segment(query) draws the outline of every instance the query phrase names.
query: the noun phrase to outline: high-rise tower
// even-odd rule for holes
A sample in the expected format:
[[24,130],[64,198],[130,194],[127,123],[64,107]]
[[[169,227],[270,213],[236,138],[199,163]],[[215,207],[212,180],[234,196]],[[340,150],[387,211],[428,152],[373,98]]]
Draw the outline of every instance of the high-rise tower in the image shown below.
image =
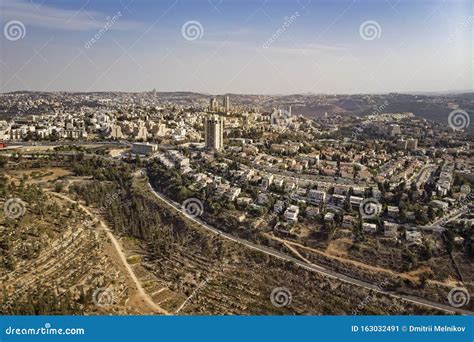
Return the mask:
[[223,104],[224,106],[224,111],[225,113],[229,113],[230,111],[230,103],[229,96],[224,96]]
[[205,133],[205,143],[206,149],[218,151],[223,148],[223,139],[224,123],[224,119],[217,115],[213,115],[208,118],[206,118],[204,123]]

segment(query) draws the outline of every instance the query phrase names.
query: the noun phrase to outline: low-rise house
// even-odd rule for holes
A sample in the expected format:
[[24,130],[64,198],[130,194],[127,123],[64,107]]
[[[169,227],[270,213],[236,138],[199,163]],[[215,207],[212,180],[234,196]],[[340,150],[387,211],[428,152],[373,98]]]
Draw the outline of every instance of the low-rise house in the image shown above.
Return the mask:
[[320,212],[320,211],[319,207],[312,206],[308,206],[305,211],[305,215],[308,217],[313,217],[319,214]]
[[270,198],[268,194],[264,193],[260,193],[258,196],[257,200],[257,204],[261,205],[265,205],[269,204],[270,200]]
[[266,189],[272,184],[273,180],[273,175],[267,175],[263,177],[262,178],[261,183],[261,187],[264,189]]
[[397,237],[398,235],[398,224],[392,222],[386,221],[383,222],[384,232],[384,236],[387,237]]
[[230,201],[234,201],[238,196],[241,192],[241,188],[237,187],[232,187],[226,192],[226,196]]
[[285,210],[285,203],[281,200],[277,200],[274,206],[274,210],[273,208],[274,213],[280,214],[281,213]]
[[319,205],[320,203],[325,201],[326,197],[326,193],[323,191],[312,189],[308,191],[307,198],[308,202],[313,204],[317,204]]
[[377,189],[373,189],[372,191],[373,197],[379,200],[380,200],[382,196],[382,192],[381,191]]
[[392,218],[397,218],[399,215],[399,208],[395,206],[388,206],[387,209],[387,215]]
[[345,195],[347,192],[347,188],[343,186],[337,185],[335,185],[334,188],[334,194],[343,195]]
[[411,211],[407,211],[405,214],[406,221],[407,220],[413,222],[417,219],[416,218],[415,212]]
[[416,230],[406,230],[405,233],[405,237],[408,242],[419,244],[422,242],[422,233]]
[[350,196],[350,203],[352,207],[352,208],[357,209],[359,208],[361,203],[362,203],[363,199],[362,197],[352,196]]
[[239,197],[241,198],[237,198],[237,204],[242,205],[251,205],[249,204],[253,203],[253,199],[249,197]]
[[353,216],[349,215],[344,215],[342,225],[343,228],[351,229],[357,226],[358,222],[357,218]]
[[377,232],[377,225],[373,223],[363,223],[362,226],[363,231],[367,233],[371,233],[372,234]]
[[299,208],[298,206],[294,205],[290,205],[286,210],[284,214],[285,218],[289,221],[295,222],[298,220]]
[[449,204],[445,202],[438,200],[433,200],[429,203],[431,204],[436,208],[445,210],[446,209],[449,207]]
[[327,212],[324,217],[324,221],[329,222],[330,222],[334,221],[335,215],[335,214],[331,212]]
[[335,194],[330,197],[329,203],[335,206],[342,208],[346,199],[346,197],[342,195]]

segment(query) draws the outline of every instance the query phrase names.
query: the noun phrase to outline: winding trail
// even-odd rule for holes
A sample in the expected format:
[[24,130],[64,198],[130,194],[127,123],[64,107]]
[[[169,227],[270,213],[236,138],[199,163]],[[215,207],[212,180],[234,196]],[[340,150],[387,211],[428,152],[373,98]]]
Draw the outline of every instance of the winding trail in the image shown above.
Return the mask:
[[155,303],[152,299],[146,292],[131,267],[127,260],[120,243],[113,234],[109,227],[100,219],[99,219],[86,207],[74,200],[65,195],[55,192],[49,191],[49,193],[55,196],[70,202],[77,204],[83,210],[93,219],[100,223],[101,230],[105,231],[109,239],[118,255],[121,262],[125,268],[127,272],[129,277],[133,282],[137,292],[136,295],[138,295],[143,302],[147,304],[150,309],[155,312],[166,315],[170,315],[170,313]]

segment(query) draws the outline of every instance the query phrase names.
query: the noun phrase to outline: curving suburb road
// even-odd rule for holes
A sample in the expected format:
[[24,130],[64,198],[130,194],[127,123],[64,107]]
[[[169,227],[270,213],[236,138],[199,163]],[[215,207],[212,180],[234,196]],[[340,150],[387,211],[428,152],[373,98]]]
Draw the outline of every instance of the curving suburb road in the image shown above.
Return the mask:
[[197,217],[193,217],[183,210],[181,204],[169,199],[154,189],[148,181],[148,186],[154,195],[171,208],[185,216],[189,219],[203,228],[212,232],[224,238],[275,257],[283,260],[292,262],[298,266],[311,271],[317,272],[331,278],[337,279],[344,282],[367,289],[399,299],[434,309],[440,310],[450,314],[474,315],[474,312],[431,301],[426,299],[410,295],[400,294],[394,291],[384,290],[374,284],[363,281],[347,276],[312,263],[307,263],[293,257],[270,248],[258,245],[246,240],[232,236],[217,229],[211,226]]

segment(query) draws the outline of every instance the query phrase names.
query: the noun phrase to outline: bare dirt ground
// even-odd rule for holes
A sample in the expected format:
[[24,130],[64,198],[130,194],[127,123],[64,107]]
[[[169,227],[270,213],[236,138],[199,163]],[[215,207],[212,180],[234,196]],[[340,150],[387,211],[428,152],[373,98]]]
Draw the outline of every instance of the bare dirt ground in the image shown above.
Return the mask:
[[[81,204],[78,204],[80,208],[86,212],[96,223],[96,227],[101,230],[106,232],[108,238],[110,243],[107,246],[107,253],[124,276],[126,274],[126,281],[129,291],[125,306],[134,309],[138,309],[141,314],[170,314],[168,312],[154,302],[152,298],[148,295],[127,261],[127,258],[124,252],[121,244],[103,221],[92,213],[90,209]],[[51,193],[55,196],[57,196],[72,203],[79,203],[76,201],[71,199],[65,195],[57,193]]]

